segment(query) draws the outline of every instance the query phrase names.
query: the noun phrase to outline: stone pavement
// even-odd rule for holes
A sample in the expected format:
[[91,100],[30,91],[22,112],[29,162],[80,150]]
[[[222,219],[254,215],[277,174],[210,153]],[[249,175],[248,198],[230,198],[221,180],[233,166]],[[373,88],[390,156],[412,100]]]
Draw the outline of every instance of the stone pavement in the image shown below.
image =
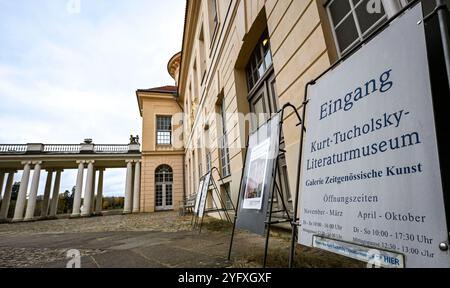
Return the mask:
[[[172,268],[190,268],[261,267],[264,245],[263,237],[240,231],[236,235],[232,262],[227,261],[230,233],[230,225],[210,218],[206,218],[203,232],[191,231],[191,217],[179,217],[173,212],[111,216],[77,219],[65,219],[26,223],[0,225],[0,267],[65,268],[67,263],[67,251],[74,249],[79,250],[82,256],[81,261],[82,268]],[[360,267],[361,264],[344,258],[318,251],[300,248],[298,262],[300,267]],[[289,243],[287,235],[275,232],[271,239],[269,267],[286,267]]]

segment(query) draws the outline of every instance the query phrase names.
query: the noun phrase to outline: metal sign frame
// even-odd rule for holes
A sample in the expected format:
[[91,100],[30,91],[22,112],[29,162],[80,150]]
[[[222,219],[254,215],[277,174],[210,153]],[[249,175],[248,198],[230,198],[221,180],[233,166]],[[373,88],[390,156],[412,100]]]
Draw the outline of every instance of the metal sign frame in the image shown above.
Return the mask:
[[[245,167],[242,169],[241,182],[236,209],[229,249],[228,260],[231,260],[232,249],[236,227],[239,220],[248,215],[248,214],[242,212],[243,208],[241,203],[244,198],[243,192],[246,187],[246,180],[245,173],[248,172],[246,168],[248,163],[250,137],[258,133],[259,130],[273,120],[275,116],[279,116],[278,127],[278,145],[275,158],[270,171],[269,183],[266,183],[269,193],[265,195],[263,207],[259,212],[261,216],[265,227],[265,247],[264,252],[263,267],[266,268],[267,264],[268,252],[271,226],[275,224],[288,223],[292,223],[293,221],[286,204],[281,188],[277,184],[275,180],[277,175],[279,172],[279,158],[287,152],[280,147],[283,140],[282,134],[284,121],[285,112],[288,108],[293,110],[299,121],[298,126],[302,125],[303,122],[295,106],[289,103],[286,103],[281,110],[265,122],[260,128],[250,135],[248,137],[245,151]],[[273,211],[273,205],[275,198],[275,193],[278,193],[284,210],[278,211]],[[287,214],[287,219],[279,220],[273,220],[273,212],[283,212]]]

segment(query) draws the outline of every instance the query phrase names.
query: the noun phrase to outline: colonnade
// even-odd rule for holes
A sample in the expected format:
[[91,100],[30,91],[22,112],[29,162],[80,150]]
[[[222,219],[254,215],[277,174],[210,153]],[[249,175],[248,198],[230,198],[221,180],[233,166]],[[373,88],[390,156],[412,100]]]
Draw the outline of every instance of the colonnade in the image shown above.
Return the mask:
[[[23,172],[18,193],[12,222],[30,221],[40,219],[53,218],[57,216],[59,196],[60,190],[62,169],[46,169],[47,174],[40,215],[35,215],[36,211],[36,205],[43,163],[42,161],[28,161],[20,163],[23,165]],[[103,206],[103,194],[104,174],[105,168],[101,167],[95,168],[96,161],[92,160],[81,160],[77,161],[78,169],[71,217],[87,217],[95,215],[101,215]],[[125,198],[124,207],[124,214],[140,212],[140,194],[141,160],[126,160],[127,171],[126,176]],[[0,199],[2,202],[0,209],[0,222],[6,221],[11,201],[12,190],[14,182],[14,177],[17,171],[0,171],[0,188],[1,190],[6,178],[6,183],[4,193],[0,193]],[[34,172],[30,184],[30,178],[32,170]],[[84,182],[84,195],[82,204],[83,184]],[[84,178],[86,169],[86,181]],[[94,186],[97,181],[97,187]]]

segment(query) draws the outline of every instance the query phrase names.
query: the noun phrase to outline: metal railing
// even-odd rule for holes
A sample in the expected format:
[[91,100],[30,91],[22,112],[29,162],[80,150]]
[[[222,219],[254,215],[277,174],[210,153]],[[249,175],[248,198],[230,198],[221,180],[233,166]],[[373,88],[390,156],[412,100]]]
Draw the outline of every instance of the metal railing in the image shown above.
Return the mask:
[[118,153],[120,154],[129,152],[129,146],[127,145],[95,145],[94,148],[94,152],[97,153],[101,153],[114,154]]
[[25,144],[16,144],[18,145],[12,144],[8,144],[6,145],[0,145],[0,153],[6,153],[10,154],[19,153],[25,153],[27,150],[27,145]]
[[81,147],[81,145],[60,144],[50,144],[48,145],[44,145],[44,153],[71,153],[75,154],[80,153]]
[[102,144],[100,145],[88,144],[22,144],[0,144],[0,155],[17,154],[39,153],[46,154],[79,154],[84,153],[107,154],[116,154],[139,153],[139,144]]

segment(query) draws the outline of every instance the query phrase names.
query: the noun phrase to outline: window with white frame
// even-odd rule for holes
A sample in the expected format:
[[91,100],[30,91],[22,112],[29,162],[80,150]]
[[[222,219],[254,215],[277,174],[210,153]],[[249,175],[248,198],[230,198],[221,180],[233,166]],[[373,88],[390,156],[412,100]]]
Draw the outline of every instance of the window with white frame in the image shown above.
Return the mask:
[[172,143],[172,117],[170,116],[157,116],[157,145],[171,145]]
[[212,40],[215,32],[219,23],[218,17],[217,4],[217,0],[208,0],[208,6],[209,12],[208,10],[209,20],[209,24],[210,38],[212,42]]
[[327,2],[326,6],[339,55],[343,55],[363,40],[376,28],[384,23],[388,18],[382,2],[380,0],[378,10],[368,6],[370,0],[331,0]]
[[388,21],[389,16],[392,16],[402,8],[409,4],[412,0],[336,0],[328,0],[325,5],[329,18],[339,56],[342,56],[356,46],[365,39],[377,28]]
[[212,168],[212,164],[211,153],[208,149],[208,152],[206,154],[206,164],[207,172],[210,172]]
[[222,177],[227,177],[231,175],[230,162],[229,149],[227,131],[226,125],[227,125],[225,101],[223,98],[220,107],[221,116],[222,128],[222,136],[219,140],[219,149],[220,153],[221,167]]

